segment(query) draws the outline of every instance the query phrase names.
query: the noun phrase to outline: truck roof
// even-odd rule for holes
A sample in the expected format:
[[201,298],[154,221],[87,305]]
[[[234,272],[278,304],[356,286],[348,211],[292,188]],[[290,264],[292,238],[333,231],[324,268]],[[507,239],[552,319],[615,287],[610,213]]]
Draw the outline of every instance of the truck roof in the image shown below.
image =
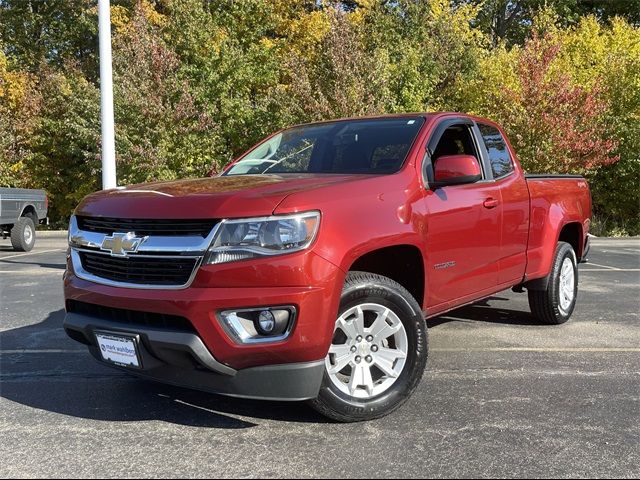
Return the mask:
[[403,113],[383,114],[349,117],[343,117],[332,119],[314,121],[293,125],[285,128],[290,128],[302,126],[347,121],[363,120],[368,119],[407,118],[423,117],[426,120],[448,116],[461,116],[480,121],[495,124],[495,122],[489,119],[461,112],[449,111],[440,111],[436,112],[411,112]]

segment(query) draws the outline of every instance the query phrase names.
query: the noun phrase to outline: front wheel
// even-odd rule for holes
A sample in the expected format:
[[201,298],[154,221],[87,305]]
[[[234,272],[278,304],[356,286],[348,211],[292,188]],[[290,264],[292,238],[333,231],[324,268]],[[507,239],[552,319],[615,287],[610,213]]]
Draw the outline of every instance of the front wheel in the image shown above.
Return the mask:
[[325,416],[343,422],[365,421],[385,416],[401,406],[411,395],[421,380],[426,365],[428,349],[426,324],[420,306],[410,293],[396,282],[383,276],[362,272],[350,272],[345,282],[331,346],[325,361],[325,372],[319,396],[311,402],[311,406]]
[[576,255],[571,245],[565,242],[558,242],[546,290],[529,290],[528,295],[530,308],[534,316],[543,323],[550,324],[561,324],[566,322],[572,314],[576,304],[578,288],[578,272]]

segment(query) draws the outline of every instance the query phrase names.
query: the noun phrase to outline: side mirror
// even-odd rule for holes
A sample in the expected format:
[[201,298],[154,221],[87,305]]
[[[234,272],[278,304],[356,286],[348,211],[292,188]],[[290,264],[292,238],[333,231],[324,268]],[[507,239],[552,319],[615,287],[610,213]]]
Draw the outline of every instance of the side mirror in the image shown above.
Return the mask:
[[435,162],[434,175],[434,181],[431,187],[436,188],[452,185],[459,185],[463,184],[474,183],[482,179],[482,174],[478,160],[472,155],[458,154],[460,155],[448,155],[439,157]]

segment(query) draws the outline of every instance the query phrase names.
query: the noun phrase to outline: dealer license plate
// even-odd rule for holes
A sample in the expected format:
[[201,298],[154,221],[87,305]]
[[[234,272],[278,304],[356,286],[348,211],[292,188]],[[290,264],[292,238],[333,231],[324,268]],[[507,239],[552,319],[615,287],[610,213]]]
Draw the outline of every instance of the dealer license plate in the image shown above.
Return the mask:
[[137,368],[141,368],[141,362],[138,353],[136,337],[130,336],[126,336],[104,332],[100,332],[95,334],[102,357],[105,361],[113,363],[122,366]]

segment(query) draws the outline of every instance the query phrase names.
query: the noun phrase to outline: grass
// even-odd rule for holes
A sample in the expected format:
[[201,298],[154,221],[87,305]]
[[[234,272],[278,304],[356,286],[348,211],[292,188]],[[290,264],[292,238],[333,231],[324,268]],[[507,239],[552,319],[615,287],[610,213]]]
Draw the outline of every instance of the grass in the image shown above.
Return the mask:
[[640,235],[640,218],[628,220],[622,220],[616,219],[600,214],[593,214],[590,229],[590,233],[599,237],[619,237],[636,236]]

